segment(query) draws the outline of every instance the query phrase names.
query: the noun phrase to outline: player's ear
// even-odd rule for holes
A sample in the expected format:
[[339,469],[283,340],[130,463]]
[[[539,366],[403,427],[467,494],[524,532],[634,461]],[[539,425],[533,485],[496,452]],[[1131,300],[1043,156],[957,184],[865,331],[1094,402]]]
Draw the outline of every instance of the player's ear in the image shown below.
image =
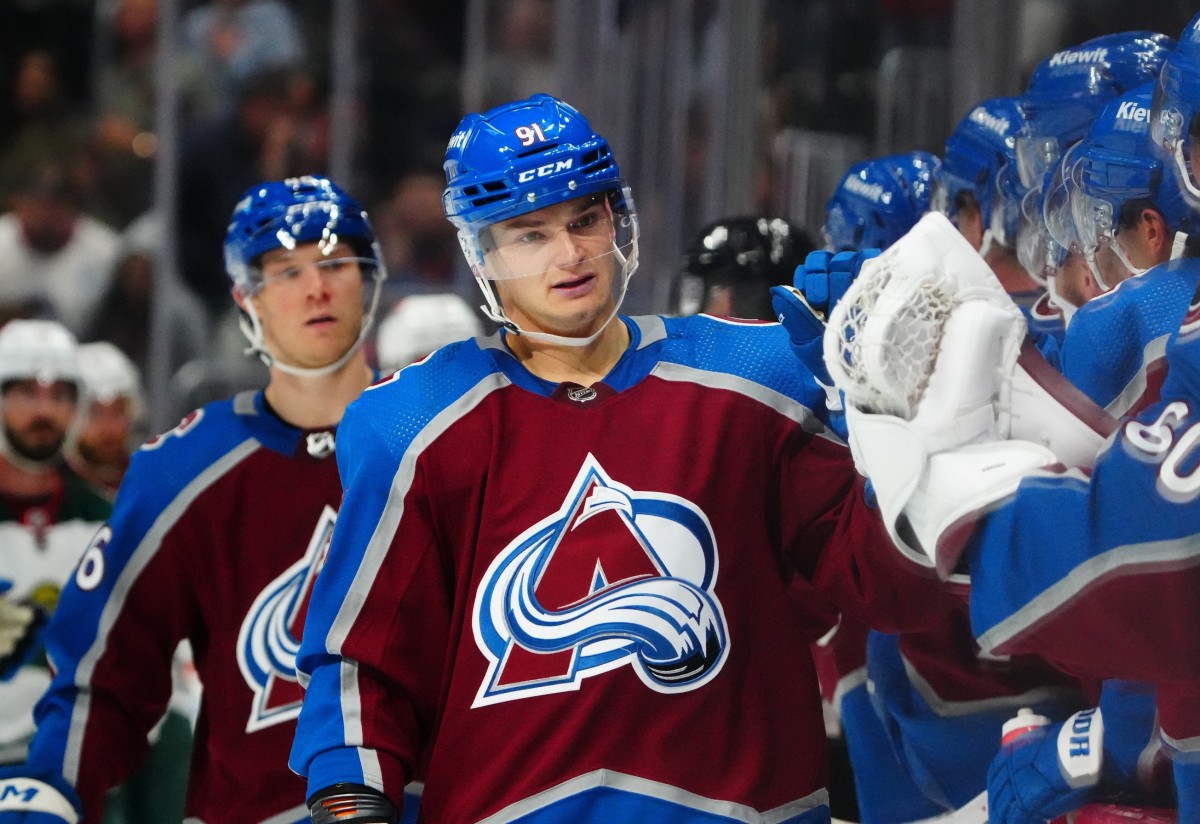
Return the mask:
[[241,311],[246,311],[246,301],[249,299],[244,295],[239,287],[235,286],[231,289],[231,294],[235,303]]
[[1147,207],[1142,210],[1141,219],[1145,227],[1146,238],[1151,248],[1157,257],[1168,243],[1169,231],[1162,214],[1155,209]]

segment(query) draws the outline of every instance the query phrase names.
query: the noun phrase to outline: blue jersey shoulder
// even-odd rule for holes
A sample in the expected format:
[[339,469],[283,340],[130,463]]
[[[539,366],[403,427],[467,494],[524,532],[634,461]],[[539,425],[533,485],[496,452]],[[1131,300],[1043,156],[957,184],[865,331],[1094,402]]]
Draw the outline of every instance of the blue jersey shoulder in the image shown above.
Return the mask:
[[795,354],[785,329],[778,323],[729,320],[706,315],[664,319],[666,335],[661,354],[662,360],[705,371],[723,373],[755,383],[799,401],[810,407],[821,401],[820,386]]
[[1140,276],[1125,281],[1112,291],[1090,301],[1075,314],[1065,337],[1062,356],[1064,373],[1097,403],[1107,407],[1143,365],[1144,352],[1150,343],[1177,330],[1200,276],[1200,261],[1180,260],[1161,265]]
[[457,405],[470,404],[475,392],[507,382],[497,364],[495,353],[472,339],[450,344],[439,349],[421,361],[407,366],[368,389],[348,407],[338,430],[339,457],[362,447],[385,450],[397,459],[438,415]]

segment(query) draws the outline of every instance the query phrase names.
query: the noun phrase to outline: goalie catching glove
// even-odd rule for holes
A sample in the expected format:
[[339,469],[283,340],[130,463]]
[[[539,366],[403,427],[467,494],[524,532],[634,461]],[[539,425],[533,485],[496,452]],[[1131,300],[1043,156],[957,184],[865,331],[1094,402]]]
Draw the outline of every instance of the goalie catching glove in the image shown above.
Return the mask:
[[850,442],[857,466],[871,479],[889,534],[903,553],[947,578],[955,569],[962,542],[955,528],[1014,490],[1022,477],[1048,465],[1090,466],[1107,433],[1097,420],[1086,422],[1059,399],[1068,393],[1072,404],[1081,402],[1079,393],[1070,394],[1065,379],[1026,368],[1030,353],[1021,354],[1026,330],[1024,318],[981,257],[942,214],[930,213],[882,255],[868,262],[843,299],[833,307],[824,338],[824,358],[833,382],[844,395]]

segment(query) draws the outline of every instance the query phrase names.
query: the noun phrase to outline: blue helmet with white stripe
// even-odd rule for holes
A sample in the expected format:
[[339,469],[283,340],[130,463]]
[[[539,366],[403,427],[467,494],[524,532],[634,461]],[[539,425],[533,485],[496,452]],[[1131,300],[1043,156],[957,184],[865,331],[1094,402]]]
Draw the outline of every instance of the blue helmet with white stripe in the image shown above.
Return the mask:
[[912,228],[929,207],[933,175],[940,162],[932,153],[921,151],[913,151],[856,163],[846,172],[827,204],[827,217],[822,231],[824,244],[829,251],[855,251],[866,248],[886,249]]
[[[358,202],[327,177],[302,176],[278,181],[262,182],[247,189],[234,208],[227,228],[224,246],[226,271],[232,286],[245,300],[239,303],[242,313],[239,325],[250,343],[247,354],[257,354],[267,365],[296,376],[315,377],[336,371],[358,352],[370,331],[386,273],[381,252],[366,212]],[[316,243],[330,266],[349,259],[356,264],[363,280],[363,314],[357,339],[345,353],[333,362],[319,367],[302,367],[280,361],[267,347],[263,327],[253,299],[264,286],[261,261],[264,254],[275,249],[291,249],[305,243]],[[352,256],[346,257],[345,247],[352,249]]]
[[250,187],[235,206],[226,232],[224,254],[227,274],[232,284],[247,296],[256,293],[263,284],[258,264],[263,254],[274,249],[309,242],[318,242],[331,250],[340,242],[349,242],[359,257],[372,261],[378,277],[383,277],[383,259],[366,212],[358,202],[327,177],[302,176],[278,181],[268,181]]

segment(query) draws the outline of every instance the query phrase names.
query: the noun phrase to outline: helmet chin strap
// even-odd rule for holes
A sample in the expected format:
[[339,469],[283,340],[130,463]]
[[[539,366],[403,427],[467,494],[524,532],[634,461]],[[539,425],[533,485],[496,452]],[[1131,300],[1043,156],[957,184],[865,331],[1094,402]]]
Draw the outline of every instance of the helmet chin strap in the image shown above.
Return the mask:
[[1057,275],[1053,275],[1046,278],[1046,289],[1049,296],[1049,302],[1061,312],[1065,329],[1069,325],[1078,307],[1058,292],[1056,283]]
[[242,351],[246,355],[257,355],[265,365],[289,375],[305,378],[314,378],[329,375],[339,370],[349,362],[361,348],[372,328],[383,282],[379,278],[375,278],[374,289],[369,310],[364,314],[359,335],[355,341],[342,356],[330,363],[320,367],[301,367],[283,362],[266,348],[262,324],[250,299],[245,299],[243,309],[245,314],[239,318],[239,327],[251,345]]
[[635,237],[629,256],[622,255],[619,248],[615,247],[613,253],[620,265],[622,273],[622,288],[611,313],[593,333],[584,337],[566,336],[528,330],[524,329],[507,317],[498,299],[489,279],[476,272],[476,279],[488,304],[479,308],[489,318],[514,334],[526,337],[532,340],[570,347],[585,347],[595,342],[618,314],[628,289],[628,283],[637,266],[637,241]]

